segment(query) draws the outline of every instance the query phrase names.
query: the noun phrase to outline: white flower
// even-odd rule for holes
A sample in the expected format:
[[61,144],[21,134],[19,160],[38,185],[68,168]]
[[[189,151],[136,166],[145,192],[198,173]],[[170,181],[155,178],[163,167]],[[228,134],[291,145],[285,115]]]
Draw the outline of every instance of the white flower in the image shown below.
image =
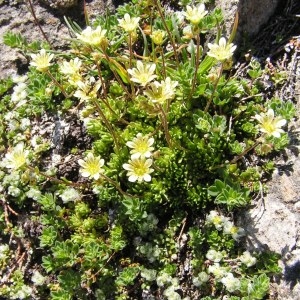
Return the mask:
[[139,22],[140,18],[138,17],[132,17],[127,13],[126,12],[123,19],[118,19],[119,25],[119,26],[123,28],[126,32],[131,33],[137,29]]
[[48,54],[45,49],[41,49],[40,52],[40,53],[31,55],[32,60],[30,63],[30,65],[34,66],[39,71],[44,72],[48,70],[51,65],[51,61],[54,57],[54,54]]
[[268,109],[267,113],[263,113],[255,115],[254,118],[260,123],[258,126],[260,131],[269,135],[279,138],[281,134],[281,133],[285,132],[280,128],[286,124],[286,120],[281,117],[282,116],[275,117],[274,114],[274,110],[272,109]]
[[104,159],[101,159],[100,155],[95,157],[92,153],[88,153],[87,157],[83,160],[79,158],[78,163],[81,167],[79,171],[83,177],[88,177],[92,179],[99,180],[100,176],[104,171],[102,168],[104,164]]
[[82,64],[82,61],[77,57],[73,60],[67,61],[63,61],[63,63],[60,67],[60,71],[64,74],[68,75],[72,75],[79,72]]
[[154,142],[154,138],[147,138],[147,136],[144,136],[140,133],[138,133],[136,137],[133,140],[126,143],[127,146],[133,149],[130,151],[131,157],[132,159],[139,158],[150,158],[154,149],[152,146]]
[[256,264],[257,259],[251,255],[249,251],[245,251],[239,258],[241,262],[247,266],[248,267],[250,267],[254,265],[255,264]]
[[236,48],[236,45],[232,44],[233,43],[227,44],[225,37],[221,37],[218,44],[214,44],[208,43],[208,48],[210,49],[207,55],[213,57],[219,61],[223,62],[223,61],[231,58]]
[[234,277],[232,273],[227,273],[226,276],[221,279],[221,281],[224,285],[226,287],[227,291],[231,293],[235,291],[240,289],[240,286],[241,284],[239,279]]
[[191,26],[189,25],[188,25],[184,27],[183,30],[183,39],[185,39],[189,40],[193,38],[194,36],[194,34]]
[[170,286],[166,289],[164,290],[163,295],[169,300],[180,300],[182,299],[180,295],[176,292],[174,287],[172,285]]
[[156,282],[159,287],[163,287],[164,285],[168,284],[172,281],[172,277],[169,274],[165,273],[161,273],[158,277],[157,275]]
[[63,202],[65,203],[73,201],[73,202],[77,201],[81,199],[81,196],[79,192],[75,189],[71,187],[70,187],[66,189],[65,189],[61,195],[59,196],[61,197]]
[[209,280],[209,276],[206,272],[202,271],[204,272],[200,272],[197,276],[198,277],[193,277],[193,284],[198,287],[199,287],[203,284],[207,282]]
[[19,287],[17,292],[12,295],[11,294],[11,299],[24,299],[32,295],[32,288],[24,284],[25,285],[23,285]]
[[216,228],[218,231],[222,230],[224,222],[227,219],[223,216],[220,216],[218,212],[214,210],[212,210],[206,218],[206,223],[209,224],[213,224]]
[[24,144],[25,143],[21,142],[14,147],[13,150],[5,155],[6,163],[5,162],[6,168],[13,169],[17,169],[21,167],[28,162],[28,160],[29,150],[24,150]]
[[97,28],[95,29],[93,29],[89,26],[80,33],[82,34],[76,34],[76,37],[83,42],[89,45],[94,46],[106,46],[107,44],[107,40],[105,36],[107,31],[106,29],[102,29],[101,26],[97,26]]
[[88,100],[97,98],[97,93],[101,86],[101,82],[99,81],[98,80],[95,84],[93,81],[93,78],[90,78],[90,80],[86,82],[78,81],[76,83],[78,88],[74,94],[74,96],[84,101],[88,101]]
[[188,20],[194,25],[198,25],[200,22],[208,12],[208,11],[205,10],[205,6],[203,3],[197,6],[191,6],[187,5],[186,10],[187,11],[183,13],[187,20]]
[[17,104],[16,107],[19,107],[27,102],[26,100],[27,94],[26,88],[27,86],[25,83],[21,82],[14,87],[13,92],[11,96],[11,101]]
[[228,221],[224,223],[223,231],[226,235],[227,234],[231,235],[234,240],[239,241],[240,238],[244,236],[245,236],[245,230],[242,228],[235,226],[232,222]]
[[128,180],[131,182],[136,182],[136,181],[140,182],[144,181],[149,182],[151,181],[151,175],[150,175],[154,170],[150,168],[152,164],[152,159],[139,158],[136,158],[129,160],[128,164],[123,164],[123,168],[129,172],[127,172]]
[[156,68],[156,66],[153,62],[153,64],[146,64],[144,65],[141,60],[137,61],[137,68],[129,69],[127,70],[130,75],[132,76],[131,81],[141,84],[143,86],[145,86],[150,82],[158,76],[153,74]]
[[10,249],[9,250],[9,245],[7,244],[3,244],[5,245],[0,245],[0,260],[5,259],[8,257]]
[[73,60],[67,61],[63,61],[61,66],[60,67],[60,72],[68,76],[68,81],[72,84],[76,86],[79,81],[82,81],[82,76],[80,75],[80,71],[82,63],[82,61],[77,57]]
[[13,74],[15,75],[12,75],[12,81],[15,83],[24,83],[28,78],[28,76],[26,75],[21,76],[17,74]]
[[44,283],[46,279],[47,278],[42,275],[41,274],[39,271],[35,270],[33,274],[31,279],[34,284],[35,285],[39,286],[44,284]]
[[216,280],[219,280],[223,278],[227,273],[227,268],[221,266],[217,263],[214,264],[209,266],[208,268],[208,272],[213,274],[215,276]]
[[176,81],[172,81],[168,76],[165,81],[161,81],[161,83],[160,83],[156,81],[150,84],[149,88],[143,93],[154,103],[164,104],[167,100],[172,100],[175,96],[175,89],[178,84],[178,82]]
[[211,249],[207,251],[206,258],[212,261],[216,262],[220,262],[223,258],[223,253],[219,251],[213,250],[215,249]]
[[21,190],[17,187],[12,185],[8,187],[8,191],[7,191],[9,195],[14,196],[12,197],[17,197],[21,194]]
[[26,196],[29,198],[34,199],[32,200],[37,200],[41,198],[42,194],[41,191],[32,187],[33,188],[31,188],[26,192]]

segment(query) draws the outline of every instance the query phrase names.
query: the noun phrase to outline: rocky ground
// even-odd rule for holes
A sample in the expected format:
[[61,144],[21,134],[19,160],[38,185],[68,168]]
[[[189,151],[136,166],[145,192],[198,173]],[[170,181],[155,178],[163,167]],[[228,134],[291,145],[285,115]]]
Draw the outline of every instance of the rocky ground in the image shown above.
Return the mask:
[[[283,268],[283,275],[273,287],[273,299],[295,300],[300,299],[300,172],[299,145],[299,120],[295,120],[289,127],[291,142],[286,152],[276,158],[277,169],[268,185],[269,189],[268,195],[263,195],[258,199],[253,200],[252,209],[244,214],[240,221],[247,231],[248,235],[248,247],[258,249],[268,249],[282,254],[281,264]],[[294,101],[297,107],[298,112],[300,112],[300,4],[297,0],[281,1],[259,1],[259,5],[254,1],[219,1],[225,11],[225,15],[232,19],[233,13],[237,8],[240,13],[239,41],[241,52],[239,61],[241,69],[245,54],[257,57],[262,63],[279,68],[287,73],[286,81],[277,91],[275,87],[270,87],[280,99]],[[64,15],[84,26],[83,4],[74,0],[48,0],[34,1],[32,8],[29,1],[11,0],[0,0],[0,37],[9,30],[20,33],[30,40],[39,40],[43,38],[42,30],[53,47],[62,49],[68,44],[69,32],[64,20]],[[28,61],[18,51],[9,48],[1,43],[0,48],[1,53],[0,72],[0,79],[18,71],[25,72]],[[87,3],[88,14],[93,17],[107,9],[112,10],[115,4],[110,1],[92,0]],[[274,10],[275,14],[268,23],[264,24]],[[260,15],[263,11],[268,12],[264,15]],[[35,21],[34,14],[39,25]]]

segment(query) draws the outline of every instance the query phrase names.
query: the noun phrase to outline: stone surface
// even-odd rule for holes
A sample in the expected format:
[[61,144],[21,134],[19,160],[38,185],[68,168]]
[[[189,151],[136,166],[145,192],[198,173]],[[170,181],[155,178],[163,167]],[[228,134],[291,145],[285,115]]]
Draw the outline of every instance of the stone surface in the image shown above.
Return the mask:
[[[4,33],[10,31],[14,33],[19,33],[29,41],[27,42],[38,41],[45,41],[41,32],[36,24],[28,6],[24,3],[20,3],[15,5],[8,5],[4,3],[0,5],[0,38],[2,42]],[[62,17],[54,16],[52,12],[38,5],[34,5],[35,14],[39,23],[49,40],[53,48],[64,48],[68,42],[70,35],[67,27],[63,21]],[[0,68],[0,78],[4,78],[14,73],[15,73],[18,68],[21,72],[26,69],[27,61],[24,55],[21,54],[19,50],[10,48],[1,42],[0,44],[1,57]]]
[[[300,162],[298,157],[299,147],[298,133],[299,121],[290,126],[292,141],[290,149],[278,164],[278,169],[269,184],[269,192],[265,199],[261,199],[253,203],[255,207],[245,214],[243,224],[249,236],[248,244],[250,248],[258,250],[267,248],[282,254],[281,264],[283,268],[283,277],[280,283],[274,286],[274,290],[278,295],[278,299],[287,300],[300,300],[300,235],[299,229],[300,217]],[[223,9],[227,23],[227,29],[229,33],[234,19],[235,12],[239,10],[239,33],[252,35],[258,32],[261,27],[269,18],[275,10],[279,0],[247,0],[233,1],[217,0],[216,3]],[[76,6],[70,10],[65,6],[63,11],[48,9],[35,3],[35,12],[40,24],[48,37],[53,48],[65,48],[70,36],[68,29],[63,19],[63,15],[75,17],[84,24],[83,10],[80,4],[75,5],[76,0],[59,1],[51,0],[52,6],[56,2],[55,8],[59,9],[58,3],[72,3]],[[23,35],[30,41],[41,40],[42,36],[27,6],[22,2],[17,1],[8,3],[0,0],[0,40],[3,34],[9,30]],[[18,71],[21,72],[26,70],[27,60],[19,51],[10,48],[0,43],[1,60],[0,65],[0,79]],[[104,2],[100,0],[87,1],[87,8],[91,18],[94,18],[108,8],[113,9],[112,1]],[[296,77],[295,81],[298,88],[294,98],[299,97],[300,66],[299,62],[293,72]],[[300,102],[298,98],[298,112],[300,112]],[[294,59],[300,60],[300,53]]]
[[78,0],[38,0],[42,3],[52,8],[57,9],[63,9],[73,7],[77,5],[78,4]]
[[232,24],[233,24],[236,12],[238,12],[239,18],[238,38],[244,35],[252,36],[257,33],[260,29],[269,19],[275,11],[280,1],[281,0],[217,0],[216,5],[221,8],[225,18],[226,22],[226,32],[228,36],[231,31]]

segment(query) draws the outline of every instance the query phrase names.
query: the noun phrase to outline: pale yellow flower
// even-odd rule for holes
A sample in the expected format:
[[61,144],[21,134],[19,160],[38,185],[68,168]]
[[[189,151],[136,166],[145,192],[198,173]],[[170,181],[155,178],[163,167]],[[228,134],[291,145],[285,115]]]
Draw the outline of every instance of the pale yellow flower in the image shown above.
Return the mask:
[[62,65],[60,67],[60,72],[67,76],[69,83],[71,83],[73,85],[77,85],[78,82],[83,80],[81,75],[80,72],[82,61],[77,57],[73,60],[67,61],[63,61]]
[[183,13],[187,20],[188,20],[194,25],[198,25],[200,22],[208,12],[208,11],[205,10],[205,6],[203,3],[197,6],[191,6],[187,5],[186,10],[187,11]]
[[142,61],[137,61],[137,68],[129,69],[127,70],[130,75],[132,76],[131,81],[141,84],[143,86],[145,86],[150,82],[158,76],[153,74],[156,68],[156,66],[153,62],[153,64],[143,64]]
[[240,261],[248,267],[250,267],[256,264],[257,260],[254,256],[253,257],[249,251],[245,251],[239,258]]
[[162,30],[158,29],[159,30],[154,30],[150,36],[154,44],[158,45],[162,45],[164,41],[165,35],[166,37],[166,32]]
[[243,228],[235,226],[232,222],[227,220],[227,221],[224,222],[223,229],[224,234],[226,234],[231,235],[234,240],[239,241],[239,239],[245,235],[245,230]]
[[231,293],[232,293],[237,290],[240,290],[241,284],[240,280],[239,279],[234,277],[232,273],[227,273],[221,280],[221,281],[226,288],[227,291]]
[[139,23],[140,18],[138,17],[132,17],[127,13],[126,12],[123,19],[118,19],[119,25],[121,27],[127,32],[130,33],[134,32],[137,28]]
[[94,46],[107,46],[108,41],[107,40],[106,36],[105,36],[107,31],[106,29],[102,29],[101,26],[97,26],[97,28],[95,29],[93,29],[89,26],[80,33],[82,34],[76,34],[77,38],[81,41],[89,45]]
[[156,81],[150,84],[149,88],[143,93],[154,103],[164,104],[167,100],[172,100],[175,96],[175,89],[178,84],[178,82],[176,81],[172,81],[168,76],[165,81],[161,81],[161,83],[160,83]]
[[236,48],[236,45],[232,44],[233,43],[227,44],[225,37],[221,37],[218,44],[214,44],[208,43],[208,48],[210,49],[207,55],[212,57],[216,59],[221,62],[223,62],[223,61],[231,58]]
[[95,80],[92,76],[89,81],[85,82],[81,81],[77,81],[76,83],[78,88],[74,94],[74,96],[84,101],[88,101],[88,100],[97,98],[97,93],[101,86],[101,82],[99,81],[95,82]]
[[189,40],[193,38],[194,38],[195,34],[194,34],[191,26],[189,24],[187,27],[186,25],[183,29],[183,39]]
[[25,143],[21,142],[14,147],[13,150],[5,155],[5,160],[6,158],[5,164],[6,168],[13,169],[18,169],[28,162],[28,158],[29,152],[28,150],[24,150],[24,144]]
[[269,110],[265,113],[258,114],[253,117],[260,123],[258,126],[259,130],[264,133],[268,135],[273,136],[279,138],[282,132],[283,134],[284,132],[280,127],[284,126],[286,124],[286,120],[281,117],[282,116],[275,117],[274,114],[274,110],[272,109],[267,109]]
[[136,137],[133,140],[126,143],[127,146],[133,149],[130,151],[131,157],[131,159],[142,158],[148,158],[152,155],[152,151],[155,149],[152,146],[154,142],[154,138],[149,138],[146,136],[144,136],[140,133],[138,133]]
[[138,158],[134,158],[136,159],[131,159],[127,164],[123,164],[123,168],[129,172],[127,172],[128,180],[131,182],[136,182],[136,181],[140,182],[144,181],[149,182],[151,181],[151,176],[150,174],[154,171],[151,167],[152,163],[152,159]]
[[92,179],[99,180],[100,176],[104,171],[102,168],[104,164],[104,159],[101,159],[100,155],[95,157],[92,153],[88,153],[87,157],[84,160],[79,158],[78,163],[81,167],[79,171],[83,177],[88,177]]
[[73,60],[67,61],[63,61],[62,65],[60,66],[60,70],[63,74],[68,75],[72,75],[79,72],[82,64],[82,61],[77,57]]
[[34,66],[39,71],[44,72],[48,70],[51,65],[51,61],[54,57],[54,54],[48,54],[45,49],[41,49],[40,52],[40,53],[31,55],[32,60],[30,63],[30,65]]

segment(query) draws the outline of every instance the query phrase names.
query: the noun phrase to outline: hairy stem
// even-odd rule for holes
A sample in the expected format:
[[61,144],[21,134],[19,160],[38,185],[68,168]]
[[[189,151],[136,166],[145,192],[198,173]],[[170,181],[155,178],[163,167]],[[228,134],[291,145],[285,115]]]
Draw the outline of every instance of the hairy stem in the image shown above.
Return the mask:
[[51,44],[47,36],[41,26],[36,16],[33,4],[31,0],[27,0],[29,4],[30,8],[30,11],[34,19],[35,24],[37,25],[43,36],[45,40],[46,40],[49,45],[51,45]]
[[177,50],[174,39],[173,38],[172,34],[169,29],[166,23],[159,0],[154,0],[156,6],[158,10],[158,12],[161,18],[161,20],[168,34],[170,41],[171,42],[174,53],[175,58],[177,66],[179,66],[179,60]]
[[206,107],[205,108],[204,112],[207,112],[210,106],[214,96],[215,92],[217,88],[217,86],[222,75],[223,68],[223,64],[222,64],[219,70],[218,76],[214,84],[214,86],[213,91],[209,100],[207,103]]

